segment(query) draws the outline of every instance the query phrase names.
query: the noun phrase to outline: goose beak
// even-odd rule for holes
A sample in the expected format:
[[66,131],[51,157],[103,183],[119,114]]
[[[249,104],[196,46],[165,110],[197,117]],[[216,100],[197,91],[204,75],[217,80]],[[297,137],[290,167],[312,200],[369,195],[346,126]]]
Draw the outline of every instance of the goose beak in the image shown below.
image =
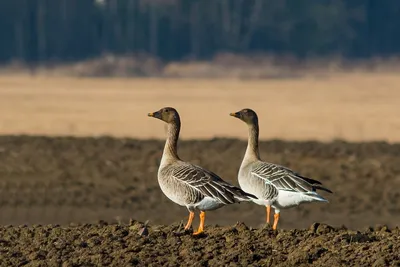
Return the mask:
[[238,118],[240,117],[240,113],[238,112],[234,112],[236,113],[230,113],[230,117],[231,116]]
[[148,113],[148,116],[151,117],[159,119],[162,119],[162,113],[159,111],[154,112]]
[[161,113],[158,111],[149,113],[148,114],[149,117],[152,117],[156,118],[161,119]]

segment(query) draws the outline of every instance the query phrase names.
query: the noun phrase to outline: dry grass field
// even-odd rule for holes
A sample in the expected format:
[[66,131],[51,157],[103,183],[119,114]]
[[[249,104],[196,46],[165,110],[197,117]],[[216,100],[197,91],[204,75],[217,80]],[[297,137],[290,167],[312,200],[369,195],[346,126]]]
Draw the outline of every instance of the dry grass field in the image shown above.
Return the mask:
[[164,132],[160,123],[147,118],[147,113],[165,106],[174,106],[180,111],[183,122],[182,139],[210,138],[219,136],[245,138],[247,133],[243,125],[228,116],[229,112],[236,111],[244,107],[251,107],[259,113],[261,127],[260,139],[320,140],[325,141],[337,138],[352,141],[384,140],[392,142],[400,141],[400,111],[399,107],[400,91],[400,76],[393,74],[355,73],[351,74],[340,74],[318,79],[314,77],[300,79],[280,80],[163,79],[128,79],[76,78],[11,75],[0,77],[0,134],[74,135],[79,136],[108,135],[141,138],[164,138]]

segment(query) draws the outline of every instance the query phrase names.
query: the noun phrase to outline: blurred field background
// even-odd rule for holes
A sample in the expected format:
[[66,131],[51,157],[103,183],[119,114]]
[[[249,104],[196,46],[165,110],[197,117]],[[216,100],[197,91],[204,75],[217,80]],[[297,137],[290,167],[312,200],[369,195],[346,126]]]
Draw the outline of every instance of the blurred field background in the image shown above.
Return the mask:
[[[1,224],[91,222],[101,219],[108,221],[135,219],[167,224],[181,220],[186,214],[185,209],[174,205],[162,195],[155,180],[164,138],[164,126],[158,121],[147,117],[147,113],[165,106],[175,106],[181,114],[183,125],[181,133],[183,158],[212,169],[232,183],[237,184],[236,175],[245,148],[246,128],[227,114],[246,107],[254,108],[259,115],[264,159],[286,165],[322,181],[335,192],[328,206],[307,206],[284,212],[281,227],[305,227],[316,221],[357,228],[379,223],[394,225],[399,221],[400,212],[397,206],[399,177],[398,160],[400,133],[399,85],[400,53],[400,3],[394,0],[386,0],[377,5],[370,1],[298,1],[228,0],[221,1],[161,0],[20,0],[0,2],[0,158],[0,220]],[[247,219],[249,224],[258,225],[263,222],[263,208],[244,204],[227,208],[210,215],[210,223],[228,224]]]
[[232,137],[247,138],[247,129],[227,115],[246,107],[252,108],[259,113],[261,128],[260,138],[265,139],[306,140],[329,141],[335,139],[342,139],[352,141],[370,141],[377,140],[395,142],[400,141],[400,110],[398,105],[400,77],[394,74],[357,73],[355,74],[332,74],[324,78],[307,77],[302,79],[278,80],[204,79],[149,78],[80,78],[44,76],[10,75],[0,77],[0,134],[11,134],[93,136],[106,135],[144,139],[165,137],[163,125],[147,117],[147,113],[155,111],[164,106],[175,106],[182,115],[183,124],[182,139],[206,139],[216,137]]

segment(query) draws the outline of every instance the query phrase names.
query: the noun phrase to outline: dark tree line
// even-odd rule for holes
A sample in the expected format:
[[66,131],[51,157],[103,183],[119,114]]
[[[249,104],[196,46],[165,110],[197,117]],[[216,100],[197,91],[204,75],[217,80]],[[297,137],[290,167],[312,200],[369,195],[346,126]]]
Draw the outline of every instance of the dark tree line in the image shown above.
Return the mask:
[[205,59],[219,52],[250,53],[258,53],[291,54],[299,57],[340,55],[350,58],[366,58],[374,56],[390,56],[400,52],[400,0],[225,0],[57,0],[0,0],[0,62],[19,60],[27,62],[42,62],[50,60],[63,61],[78,60],[96,56],[106,53],[120,54],[145,53],[167,60],[178,60],[184,58]]

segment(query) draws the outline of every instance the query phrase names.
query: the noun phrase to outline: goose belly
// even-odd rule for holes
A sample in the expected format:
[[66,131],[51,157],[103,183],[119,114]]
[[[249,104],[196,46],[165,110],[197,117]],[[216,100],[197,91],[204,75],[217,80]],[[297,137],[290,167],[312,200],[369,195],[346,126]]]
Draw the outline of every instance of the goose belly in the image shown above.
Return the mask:
[[191,204],[193,204],[201,200],[197,193],[193,190],[188,189],[187,187],[180,183],[171,181],[170,179],[158,179],[159,185],[161,190],[168,199],[181,206],[187,206]]
[[223,206],[224,204],[217,199],[216,199],[206,196],[199,202],[194,205],[193,206],[193,207],[203,211],[212,210],[218,209],[219,208]]
[[279,191],[279,194],[274,204],[275,207],[282,208],[282,209],[294,207],[299,205],[303,203],[307,203],[316,201],[315,197],[302,193],[293,192],[287,191],[281,190],[283,191]]
[[245,176],[239,176],[238,182],[242,190],[243,190],[248,193],[255,195],[258,199],[256,200],[251,200],[256,204],[265,206],[266,205],[271,205],[276,197],[277,193],[269,190],[268,189],[263,181],[251,177],[249,178]]

